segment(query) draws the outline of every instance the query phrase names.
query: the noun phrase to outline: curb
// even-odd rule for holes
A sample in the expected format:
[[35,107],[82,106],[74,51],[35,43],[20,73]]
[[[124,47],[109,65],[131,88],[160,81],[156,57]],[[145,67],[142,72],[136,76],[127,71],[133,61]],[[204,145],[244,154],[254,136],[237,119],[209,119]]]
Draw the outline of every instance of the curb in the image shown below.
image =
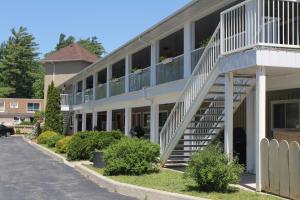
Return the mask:
[[182,194],[163,191],[134,185],[123,183],[118,182],[108,178],[84,166],[78,162],[73,163],[66,160],[66,158],[42,146],[37,144],[26,138],[22,136],[23,140],[28,143],[35,148],[39,150],[43,153],[49,156],[55,160],[59,162],[63,163],[74,169],[87,178],[102,188],[104,188],[112,192],[116,192],[123,195],[143,200],[155,200],[159,199],[170,200],[208,200],[203,198],[194,197]]

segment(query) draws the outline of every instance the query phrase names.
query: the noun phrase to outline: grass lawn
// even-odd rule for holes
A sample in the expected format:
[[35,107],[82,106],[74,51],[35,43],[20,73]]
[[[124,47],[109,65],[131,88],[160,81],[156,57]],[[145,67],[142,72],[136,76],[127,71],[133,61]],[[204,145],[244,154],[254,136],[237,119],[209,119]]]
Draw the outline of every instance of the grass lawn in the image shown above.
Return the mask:
[[[147,175],[139,176],[107,176],[116,181],[155,189],[184,194],[198,197],[202,197],[211,199],[215,200],[219,200],[223,199],[227,200],[251,200],[255,199],[260,200],[274,200],[279,198],[274,197],[266,195],[262,195],[257,193],[244,191],[237,188],[232,188],[228,191],[223,193],[217,192],[201,192],[197,190],[196,185],[191,179],[184,177],[182,173],[177,172],[169,170],[161,170],[161,172]],[[103,175],[103,169],[96,168],[91,165],[84,165],[87,167]]]

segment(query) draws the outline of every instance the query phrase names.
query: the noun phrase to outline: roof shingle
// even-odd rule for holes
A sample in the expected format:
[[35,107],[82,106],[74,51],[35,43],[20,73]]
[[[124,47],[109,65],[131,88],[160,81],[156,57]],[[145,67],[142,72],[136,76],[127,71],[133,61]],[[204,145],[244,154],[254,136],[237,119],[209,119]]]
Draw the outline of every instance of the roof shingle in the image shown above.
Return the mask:
[[43,59],[43,62],[53,62],[72,61],[86,61],[92,63],[93,63],[99,59],[96,54],[94,54],[90,52],[81,46],[77,43],[74,43],[57,51],[52,53]]

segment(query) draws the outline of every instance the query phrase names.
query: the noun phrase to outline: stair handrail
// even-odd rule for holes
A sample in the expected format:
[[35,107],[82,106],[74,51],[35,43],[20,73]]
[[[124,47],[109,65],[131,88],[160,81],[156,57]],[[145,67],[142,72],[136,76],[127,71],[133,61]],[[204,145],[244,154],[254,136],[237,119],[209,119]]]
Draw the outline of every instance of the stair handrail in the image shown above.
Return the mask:
[[[165,123],[160,133],[160,139],[161,153],[163,153],[169,143],[170,140],[176,131],[176,129],[182,122],[185,115],[189,110],[193,102],[197,96],[204,84],[207,78],[213,70],[221,54],[220,39],[221,34],[220,23],[219,23],[215,31],[209,41],[192,74],[185,85],[179,98],[172,110]],[[168,134],[168,129],[174,129],[173,133]],[[196,88],[193,82],[197,82],[197,86],[201,86]],[[179,103],[184,102],[184,107]],[[180,116],[175,115],[177,111]]]

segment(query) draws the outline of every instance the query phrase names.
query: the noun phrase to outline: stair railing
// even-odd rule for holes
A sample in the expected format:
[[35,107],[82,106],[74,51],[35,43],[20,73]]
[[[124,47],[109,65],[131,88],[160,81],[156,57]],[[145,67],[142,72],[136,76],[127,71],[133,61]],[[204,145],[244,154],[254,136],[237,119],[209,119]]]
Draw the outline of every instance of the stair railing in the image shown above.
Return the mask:
[[165,152],[166,149],[171,142],[176,131],[183,121],[185,116],[189,112],[197,97],[201,91],[208,78],[215,67],[221,53],[220,48],[220,23],[216,29],[203,53],[200,59],[191,76],[187,82],[180,97],[169,116],[160,133],[160,142],[162,157],[162,161],[165,162],[170,152]]

